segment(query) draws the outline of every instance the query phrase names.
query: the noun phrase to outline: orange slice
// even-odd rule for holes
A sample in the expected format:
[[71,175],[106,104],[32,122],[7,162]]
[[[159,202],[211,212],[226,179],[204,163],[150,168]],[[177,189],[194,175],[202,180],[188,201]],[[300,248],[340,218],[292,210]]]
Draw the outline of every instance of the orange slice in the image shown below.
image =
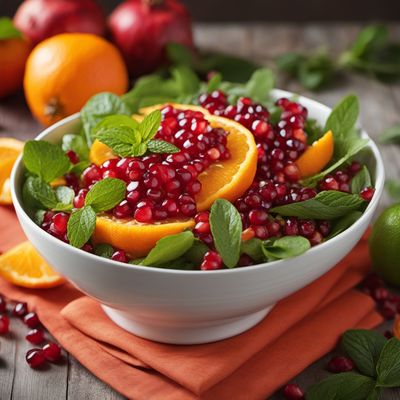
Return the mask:
[[49,288],[57,286],[63,283],[64,279],[51,268],[35,249],[30,242],[26,241],[14,247],[10,250],[0,256],[0,275],[13,284],[29,288]]
[[23,142],[13,138],[0,138],[0,204],[8,205],[12,203],[10,190],[9,179],[13,166],[17,158],[23,150],[24,143]]
[[304,178],[311,176],[319,172],[328,164],[331,159],[333,155],[334,149],[334,140],[333,136],[332,131],[329,131],[317,141],[311,146],[297,159],[296,163],[300,170],[301,177]]
[[92,239],[95,244],[102,243],[108,243],[129,253],[134,258],[145,256],[155,245],[157,241],[163,237],[179,233],[187,229],[193,228],[195,224],[193,219],[151,224],[141,224],[132,219],[116,219],[112,217],[103,215],[105,216],[98,216],[96,222],[96,228]]

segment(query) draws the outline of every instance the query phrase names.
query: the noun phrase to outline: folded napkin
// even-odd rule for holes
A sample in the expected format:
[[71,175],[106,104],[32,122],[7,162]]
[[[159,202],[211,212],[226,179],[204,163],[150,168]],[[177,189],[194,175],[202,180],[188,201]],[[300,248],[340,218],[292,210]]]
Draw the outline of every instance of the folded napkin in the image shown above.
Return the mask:
[[[367,243],[363,238],[349,256],[318,280],[278,303],[262,322],[250,330],[235,337],[211,344],[184,346],[160,344],[137,337],[118,327],[107,318],[97,302],[83,295],[70,284],[66,284],[59,288],[43,290],[30,290],[18,288],[0,279],[0,292],[10,298],[27,301],[30,307],[37,311],[42,322],[64,348],[97,376],[124,395],[135,400],[243,399],[265,399],[281,386],[335,346],[342,332],[352,327],[371,328],[381,323],[381,318],[374,310],[374,303],[369,297],[353,288],[361,281],[370,268]],[[25,239],[12,210],[0,208],[0,252]]]

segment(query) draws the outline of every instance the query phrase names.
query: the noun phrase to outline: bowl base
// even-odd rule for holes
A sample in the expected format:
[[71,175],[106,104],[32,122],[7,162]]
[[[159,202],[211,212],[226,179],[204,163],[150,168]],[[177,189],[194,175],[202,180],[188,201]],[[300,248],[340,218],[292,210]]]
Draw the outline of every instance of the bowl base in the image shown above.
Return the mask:
[[187,324],[178,323],[174,324],[146,320],[145,322],[136,320],[130,313],[115,309],[105,305],[101,305],[107,316],[118,326],[135,335],[143,338],[163,343],[185,345],[209,343],[229,338],[237,335],[251,328],[257,324],[267,315],[274,305],[269,306],[257,312],[239,317],[211,321],[199,322],[187,322]]

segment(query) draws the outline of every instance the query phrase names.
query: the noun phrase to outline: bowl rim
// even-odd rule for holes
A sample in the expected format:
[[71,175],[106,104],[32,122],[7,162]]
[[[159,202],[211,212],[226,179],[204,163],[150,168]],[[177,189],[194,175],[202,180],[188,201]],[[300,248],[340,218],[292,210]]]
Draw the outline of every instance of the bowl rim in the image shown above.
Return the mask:
[[[11,193],[14,207],[17,214],[24,219],[24,223],[29,224],[32,229],[46,240],[54,241],[55,245],[63,246],[77,255],[95,261],[100,261],[114,268],[145,271],[149,273],[171,274],[205,276],[227,274],[241,274],[266,268],[282,268],[282,265],[291,260],[299,260],[301,257],[310,256],[324,251],[328,244],[332,246],[339,243],[347,235],[351,235],[375,209],[381,197],[384,186],[384,170],[383,159],[377,146],[364,130],[360,126],[361,130],[361,137],[368,139],[367,147],[369,147],[376,161],[375,178],[375,194],[361,217],[348,228],[336,236],[321,244],[311,248],[304,253],[298,256],[286,259],[268,262],[240,268],[236,268],[207,271],[197,270],[186,270],[159,268],[157,267],[128,264],[101,257],[74,247],[52,236],[43,230],[31,219],[22,206],[17,195],[16,185],[16,181],[22,167],[22,153],[18,158],[15,163],[11,173],[10,180]],[[304,101],[313,107],[320,108],[325,112],[329,112],[333,109],[324,104],[304,96],[298,96],[296,93],[279,89],[273,89],[271,92],[272,97],[289,97],[296,95],[300,103]],[[43,130],[34,140],[40,140],[45,138],[61,126],[79,119],[80,113],[78,112],[59,121]]]

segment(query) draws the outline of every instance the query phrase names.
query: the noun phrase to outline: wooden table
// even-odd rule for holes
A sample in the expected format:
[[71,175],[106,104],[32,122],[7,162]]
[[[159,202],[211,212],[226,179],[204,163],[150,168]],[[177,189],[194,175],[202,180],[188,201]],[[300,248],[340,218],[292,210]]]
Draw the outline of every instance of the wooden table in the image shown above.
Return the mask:
[[[46,372],[37,372],[28,368],[24,360],[25,351],[30,347],[24,339],[26,328],[18,321],[13,320],[12,337],[0,337],[0,400],[57,400],[61,399],[80,400],[112,400],[124,398],[101,382],[83,367],[71,356],[67,355],[63,363],[52,367]],[[271,65],[274,58],[283,52],[290,51],[302,51],[325,45],[336,56],[351,43],[360,28],[358,24],[302,25],[293,25],[271,24],[266,25],[204,24],[195,26],[195,36],[200,47],[228,52],[255,59],[267,65]],[[345,94],[352,92],[359,96],[361,103],[361,119],[364,127],[373,138],[377,138],[382,130],[400,121],[400,84],[389,86],[358,75],[344,76],[340,82],[333,87],[317,93],[310,93],[300,88],[297,84],[280,79],[278,87],[301,93],[331,106]],[[31,118],[30,114],[23,102],[22,94],[0,102],[0,136],[12,136],[22,139],[34,138],[41,130],[41,126]],[[328,374],[323,368],[332,353],[319,360],[304,371],[293,380],[305,388]],[[400,148],[395,146],[381,147],[388,178],[400,178]],[[400,399],[400,390],[394,390],[385,394],[384,400]],[[400,39],[400,26],[391,26],[392,33]],[[391,202],[385,194],[381,203],[381,209]],[[383,332],[391,327],[391,323],[385,323],[378,329]],[[278,393],[270,399],[282,399],[282,395]]]

